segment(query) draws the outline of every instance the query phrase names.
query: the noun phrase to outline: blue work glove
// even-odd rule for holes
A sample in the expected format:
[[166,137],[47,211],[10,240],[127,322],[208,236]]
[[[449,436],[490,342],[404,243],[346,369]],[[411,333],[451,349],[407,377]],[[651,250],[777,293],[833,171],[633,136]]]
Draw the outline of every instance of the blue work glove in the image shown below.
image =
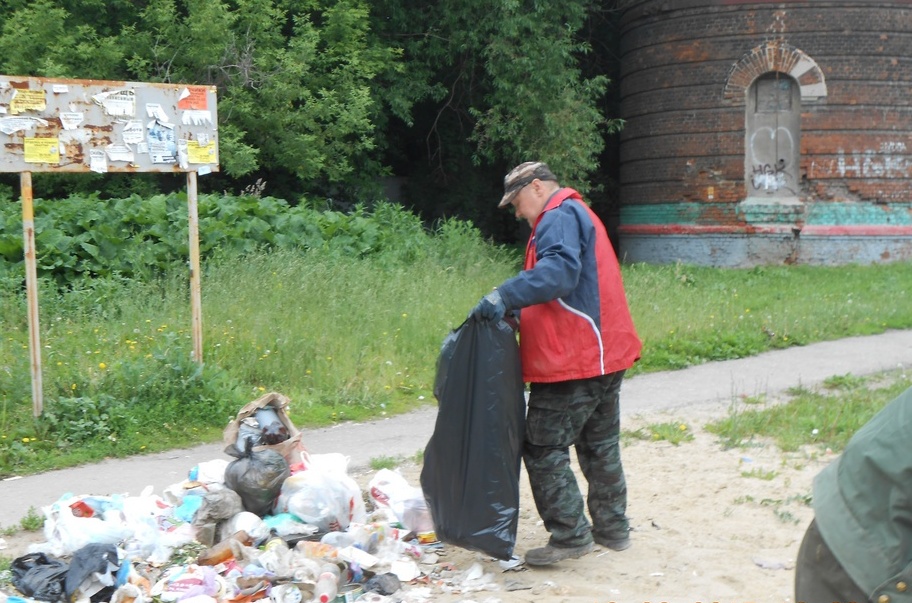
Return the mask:
[[482,298],[472,311],[472,315],[479,319],[496,322],[500,321],[504,316],[506,312],[506,308],[501,295],[499,291],[496,290]]

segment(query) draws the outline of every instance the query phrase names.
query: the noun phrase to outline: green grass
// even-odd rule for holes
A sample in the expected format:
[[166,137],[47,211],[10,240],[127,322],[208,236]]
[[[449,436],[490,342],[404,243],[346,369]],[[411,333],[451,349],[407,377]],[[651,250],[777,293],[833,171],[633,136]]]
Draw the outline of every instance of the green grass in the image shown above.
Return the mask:
[[377,471],[383,469],[394,469],[401,464],[402,459],[400,457],[388,456],[379,456],[370,458],[369,465],[371,469]]
[[724,446],[743,447],[752,445],[760,439],[770,439],[782,450],[788,452],[795,451],[804,446],[810,446],[817,450],[841,451],[853,434],[889,402],[912,385],[912,375],[901,372],[890,372],[880,376],[860,377],[848,375],[832,377],[826,381],[821,389],[793,388],[789,391],[790,400],[782,403],[772,402],[763,406],[733,403],[727,417],[707,424],[706,429],[719,436]]
[[909,294],[912,284],[912,262],[885,265],[829,267],[795,266],[760,267],[751,269],[720,269],[679,265],[655,266],[640,264],[625,267],[624,280],[636,326],[645,343],[642,360],[631,372],[681,368],[709,361],[751,356],[764,351],[857,335],[873,334],[912,326],[912,306],[896,302]]
[[622,437],[626,437],[634,439],[652,441],[666,441],[676,446],[683,442],[692,441],[694,437],[692,432],[685,422],[677,420],[668,422],[651,424],[645,427],[630,431],[626,430],[622,433]]
[[759,479],[765,481],[772,481],[777,476],[777,472],[772,470],[766,470],[758,468],[756,468],[749,470],[741,471],[741,477]]
[[[0,271],[0,324],[0,477],[218,440],[227,421],[246,402],[272,390],[291,398],[290,417],[301,428],[393,415],[435,403],[432,393],[437,357],[445,335],[462,322],[479,297],[520,269],[519,253],[487,245],[470,226],[449,222],[433,235],[402,239],[394,250],[360,258],[328,248],[216,255],[205,262],[202,282],[204,367],[192,362],[187,274],[180,270],[143,282],[115,276],[83,280],[62,291],[43,280],[39,298],[45,410],[39,421],[32,417],[26,302],[20,279]],[[819,267],[790,266],[739,270],[638,264],[623,267],[628,298],[644,347],[641,361],[628,374],[674,369],[713,360],[748,356],[771,349],[912,326],[912,305],[895,302],[908,297],[912,263],[875,266]],[[837,428],[821,408],[819,417],[801,429],[817,428],[828,439],[853,430],[853,424]],[[689,434],[671,426],[658,437],[676,443]],[[722,437],[733,443],[748,437],[733,432]],[[735,422],[763,421],[741,414]],[[824,407],[826,399],[809,402]]]

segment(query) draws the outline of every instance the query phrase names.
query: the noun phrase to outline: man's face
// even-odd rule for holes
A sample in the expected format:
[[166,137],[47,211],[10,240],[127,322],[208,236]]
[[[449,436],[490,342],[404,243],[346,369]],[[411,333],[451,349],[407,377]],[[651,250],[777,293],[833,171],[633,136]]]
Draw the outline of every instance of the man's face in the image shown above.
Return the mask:
[[538,193],[541,186],[541,181],[536,179],[521,189],[511,202],[517,219],[525,219],[532,227],[543,207],[543,203]]

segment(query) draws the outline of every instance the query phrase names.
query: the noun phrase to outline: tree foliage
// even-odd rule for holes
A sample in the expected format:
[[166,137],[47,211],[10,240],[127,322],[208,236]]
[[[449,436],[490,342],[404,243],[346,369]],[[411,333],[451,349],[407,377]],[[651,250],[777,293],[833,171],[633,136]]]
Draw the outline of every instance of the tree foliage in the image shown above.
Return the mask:
[[[503,172],[516,163],[535,157],[549,162],[562,179],[586,192],[589,177],[597,170],[607,135],[619,125],[606,110],[605,97],[609,82],[603,69],[606,48],[603,29],[593,41],[593,22],[603,23],[612,2],[573,0],[558,3],[539,0],[445,0],[423,3],[389,0],[0,0],[0,72],[12,75],[206,84],[218,87],[221,172],[208,180],[236,190],[260,177],[270,184],[269,192],[292,198],[310,195],[356,203],[380,198],[380,179],[388,174],[409,178],[406,202],[432,217],[449,214],[483,222],[493,220],[490,205]],[[96,178],[85,180],[89,187],[106,186]]]

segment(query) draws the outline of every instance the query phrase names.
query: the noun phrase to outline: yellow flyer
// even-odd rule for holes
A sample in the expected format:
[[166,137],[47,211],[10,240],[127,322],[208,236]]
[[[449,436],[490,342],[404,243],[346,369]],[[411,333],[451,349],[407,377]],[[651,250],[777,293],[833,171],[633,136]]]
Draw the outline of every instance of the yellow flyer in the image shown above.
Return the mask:
[[60,146],[58,138],[24,138],[24,161],[28,163],[60,164]]
[[42,111],[46,109],[45,90],[32,90],[16,89],[10,103],[10,113],[17,114],[27,110]]
[[197,141],[188,141],[187,151],[188,151],[188,163],[200,164],[215,163],[215,142],[210,142],[207,144],[201,144]]

